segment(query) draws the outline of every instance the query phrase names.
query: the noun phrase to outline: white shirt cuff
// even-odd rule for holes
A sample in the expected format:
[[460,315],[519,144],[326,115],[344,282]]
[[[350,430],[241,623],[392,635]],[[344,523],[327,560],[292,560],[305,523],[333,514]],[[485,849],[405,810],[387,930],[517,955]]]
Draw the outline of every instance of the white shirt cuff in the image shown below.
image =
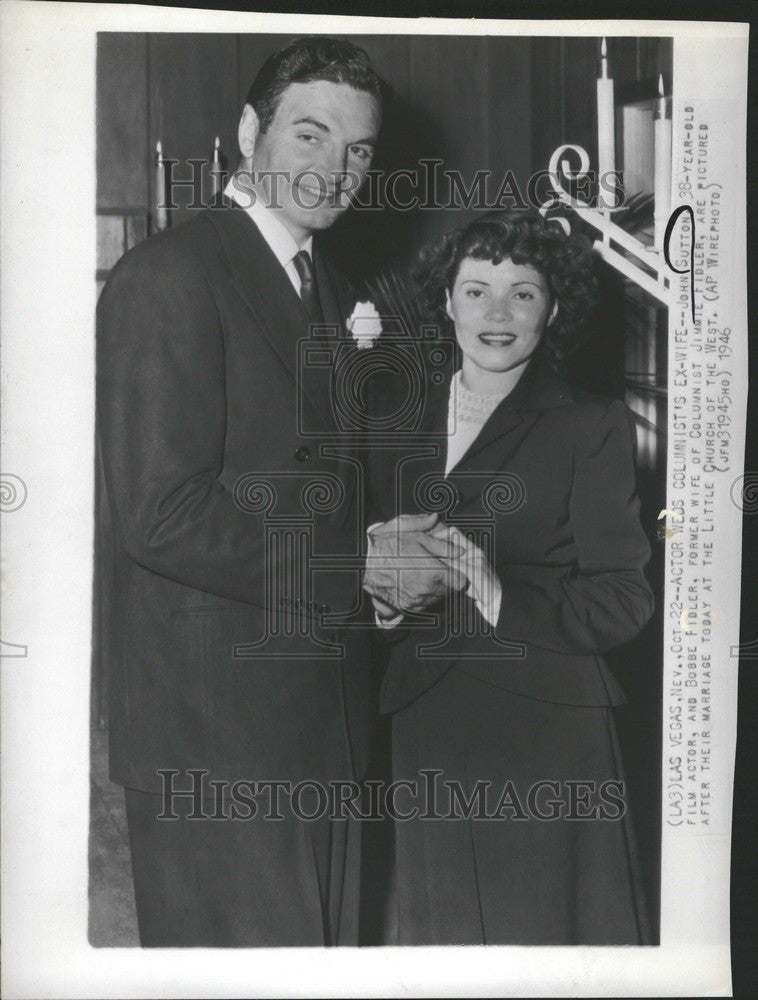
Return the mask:
[[480,613],[494,629],[499,618],[502,599],[502,590],[500,582],[493,576],[488,582],[489,586],[485,589],[490,591],[486,595],[487,601],[480,599],[473,584],[470,580],[467,591],[467,595],[475,601],[475,605]]
[[[396,627],[402,620],[404,616],[402,612],[392,618],[382,618],[376,610],[375,612],[375,621],[377,626],[382,629],[391,629]],[[371,533],[376,527],[380,526],[383,522],[376,522],[366,529],[367,540],[371,545]]]
[[375,611],[375,621],[377,626],[382,629],[390,629],[395,628],[402,620],[405,614],[401,613],[395,617],[390,619],[380,617],[379,613]]

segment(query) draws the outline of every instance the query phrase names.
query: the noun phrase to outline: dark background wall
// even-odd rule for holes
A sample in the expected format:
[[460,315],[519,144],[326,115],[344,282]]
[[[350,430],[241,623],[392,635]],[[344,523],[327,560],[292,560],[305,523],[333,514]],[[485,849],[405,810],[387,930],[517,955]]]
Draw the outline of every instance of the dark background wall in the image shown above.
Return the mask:
[[[509,170],[523,193],[533,172],[547,168],[551,153],[567,141],[584,146],[594,166],[597,162],[595,92],[600,39],[374,35],[349,37],[367,50],[379,72],[392,84],[397,97],[386,118],[374,169],[418,169],[420,160],[440,159],[446,171],[458,171],[468,187],[479,170],[491,170],[494,179],[486,191],[492,196]],[[177,160],[176,177],[189,177],[189,159],[210,160],[215,136],[219,135],[227,169],[237,164],[237,123],[250,83],[264,59],[293,39],[286,35],[104,33],[99,36],[97,60],[97,160],[98,284],[124,251],[150,234],[155,202],[155,145],[160,138],[166,158]],[[627,398],[631,383],[647,385],[656,398],[656,458],[639,474],[643,519],[654,552],[649,573],[661,604],[663,591],[663,547],[657,536],[657,513],[665,506],[666,362],[667,314],[608,268],[601,268],[601,297],[587,345],[572,369],[572,379],[606,395]],[[661,610],[639,639],[614,654],[614,666],[631,699],[619,717],[648,893],[655,917],[659,900]],[[473,212],[451,209],[400,211],[386,209],[369,214],[349,211],[328,235],[333,251],[350,276],[367,279],[390,264],[403,269],[425,242],[465,220]],[[609,38],[608,50],[617,103],[652,100],[660,73],[670,94],[672,61],[671,38]],[[628,344],[633,337],[653,338],[657,363],[653,372],[629,372]],[[106,728],[105,665],[94,650],[93,722]],[[191,191],[181,191],[176,200],[182,206],[170,212],[172,226],[191,216]],[[203,197],[210,199],[210,179],[203,168]],[[96,586],[95,615],[102,614]]]
[[[366,49],[379,72],[392,84],[397,98],[387,115],[374,168],[420,169],[419,160],[439,158],[445,170],[458,171],[468,187],[479,170],[492,171],[488,194],[493,198],[508,170],[524,193],[531,173],[546,168],[552,151],[565,141],[583,145],[596,164],[595,82],[600,40],[595,38],[377,35],[349,37]],[[98,90],[97,209],[100,220],[99,270],[101,279],[123,250],[147,234],[155,200],[155,146],[160,138],[166,158],[180,161],[174,169],[176,178],[190,177],[189,159],[210,159],[214,138],[218,134],[228,169],[235,168],[238,156],[236,128],[250,83],[266,58],[293,39],[287,35],[103,33],[98,41]],[[329,235],[345,267],[362,278],[386,264],[407,261],[423,243],[461,221],[460,213],[452,210],[371,212],[370,223],[350,212]],[[608,40],[609,60],[618,100],[637,92],[651,96],[659,73],[671,84],[671,39],[613,38]],[[187,188],[177,192],[178,209],[170,213],[172,226],[189,216],[192,193]],[[207,167],[203,172],[204,197],[211,196]],[[410,188],[400,183],[397,194],[405,199]]]

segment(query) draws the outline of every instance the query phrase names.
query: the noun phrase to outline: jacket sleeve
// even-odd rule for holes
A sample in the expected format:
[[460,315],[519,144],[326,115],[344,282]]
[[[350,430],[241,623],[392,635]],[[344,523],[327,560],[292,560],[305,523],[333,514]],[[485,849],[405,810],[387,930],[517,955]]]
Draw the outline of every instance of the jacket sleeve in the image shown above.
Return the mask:
[[653,595],[642,571],[650,556],[650,546],[640,523],[635,480],[635,432],[630,413],[621,401],[612,401],[595,427],[576,447],[570,506],[570,514],[579,563],[573,575],[561,577],[537,567],[504,567],[499,574],[502,585],[502,603],[495,633],[499,637],[561,652],[588,655],[598,654],[629,641],[640,632],[653,613]]
[[127,553],[139,564],[174,581],[222,597],[263,606],[267,605],[263,515],[244,511],[221,480],[226,432],[226,382],[223,330],[216,300],[198,260],[157,238],[162,245],[143,245],[120,262],[112,273],[98,304],[97,355],[98,436],[107,492],[118,536]]

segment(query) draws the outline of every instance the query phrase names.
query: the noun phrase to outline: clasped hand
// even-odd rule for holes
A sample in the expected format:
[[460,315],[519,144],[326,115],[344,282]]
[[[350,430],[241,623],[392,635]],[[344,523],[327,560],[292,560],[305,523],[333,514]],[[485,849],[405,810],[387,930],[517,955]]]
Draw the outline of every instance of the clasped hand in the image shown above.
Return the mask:
[[468,582],[468,578],[460,563],[465,550],[455,538],[454,530],[438,523],[437,514],[422,515],[401,515],[372,529],[363,584],[365,590],[371,595],[375,608],[383,617],[391,617],[399,612],[421,612],[439,601],[450,591],[461,590]]

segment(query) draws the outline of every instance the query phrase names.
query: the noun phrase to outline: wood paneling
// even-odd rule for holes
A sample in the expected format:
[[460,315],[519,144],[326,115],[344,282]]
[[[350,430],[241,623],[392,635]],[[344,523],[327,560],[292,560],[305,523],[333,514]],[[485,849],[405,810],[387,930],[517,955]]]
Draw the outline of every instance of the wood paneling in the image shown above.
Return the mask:
[[[640,55],[639,38],[613,37],[607,39],[610,73],[614,80],[616,90],[640,79]],[[653,39],[653,42],[657,49],[657,40]],[[598,41],[598,50],[596,59],[599,55],[599,38]]]
[[532,96],[530,111],[532,119],[532,172],[547,170],[550,157],[555,148],[565,141],[564,116],[564,83],[562,74],[563,54],[562,39],[555,37],[531,38],[532,64],[531,68]]
[[109,270],[123,254],[125,250],[124,218],[119,215],[102,215],[97,217],[97,248],[96,261],[98,270]]
[[564,141],[581,146],[589,153],[593,167],[597,167],[597,88],[596,83],[599,52],[599,40],[592,38],[567,38],[563,40],[562,79],[561,91],[563,103],[562,113]]
[[[236,167],[238,155],[236,135],[239,115],[238,100],[237,36],[232,34],[187,34],[151,34],[148,40],[148,67],[149,113],[146,155],[150,164],[149,177],[152,206],[155,196],[155,172],[152,167],[156,142],[161,139],[165,158],[181,161],[174,168],[175,180],[189,180],[192,175],[188,161],[194,159],[211,160],[215,135],[221,138],[221,148],[231,168]],[[177,188],[174,201],[182,207],[170,212],[170,224],[175,225],[191,215],[187,208],[193,201],[193,192],[188,188]],[[204,198],[210,199],[210,182],[206,166],[202,171]]]
[[147,36],[139,33],[108,33],[98,33],[97,46],[97,209],[102,210],[132,207],[147,209],[149,199],[145,156],[147,129]]
[[[412,69],[411,76],[414,97],[435,127],[426,155],[434,155],[438,150],[445,170],[455,171],[461,176],[466,188],[470,189],[477,172],[489,169],[490,147],[489,108],[489,46],[487,37],[445,37],[429,38],[414,36],[411,40]],[[423,222],[424,238],[437,236],[463,221],[460,210],[454,208],[441,212],[425,212]]]
[[130,249],[147,237],[147,218],[144,216],[128,216],[126,219],[126,250]]
[[[512,171],[521,192],[525,198],[532,165],[532,88],[530,47],[520,38],[488,38],[489,60],[489,85],[488,89],[489,167],[497,181],[494,188],[499,189],[500,183],[508,171]],[[510,207],[510,202],[505,202],[503,207]]]
[[649,77],[657,78],[659,74],[663,74],[666,93],[671,93],[673,58],[673,39],[669,37],[660,39],[650,38],[641,38],[637,40],[639,51],[639,75],[641,79]]
[[411,63],[410,38],[406,36],[378,35],[374,36],[337,36],[351,41],[365,49],[378,73],[391,85],[397,98],[402,101],[410,101],[413,96],[411,89]]

